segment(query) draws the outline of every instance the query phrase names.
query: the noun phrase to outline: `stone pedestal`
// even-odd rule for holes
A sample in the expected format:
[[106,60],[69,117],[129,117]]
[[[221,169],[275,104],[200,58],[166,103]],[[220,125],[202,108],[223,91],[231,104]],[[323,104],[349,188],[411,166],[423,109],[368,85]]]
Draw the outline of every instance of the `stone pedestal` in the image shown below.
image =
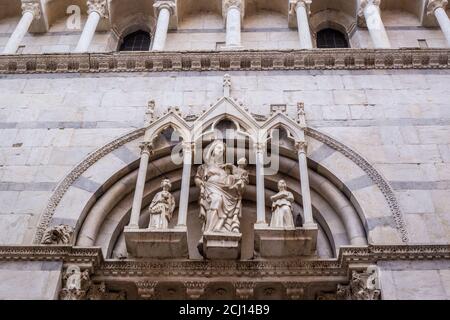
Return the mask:
[[127,250],[129,254],[135,257],[164,258],[188,258],[187,229],[183,228],[161,230],[139,229],[126,227],[124,232]]
[[223,260],[234,260],[240,258],[241,246],[240,242],[242,237],[242,233],[214,233],[210,232],[203,235],[203,241],[199,245],[199,249],[201,253],[206,259]]
[[271,228],[267,226],[261,226],[255,225],[255,250],[264,258],[276,258],[302,256],[311,256],[316,254],[316,248],[318,229],[317,227],[288,229],[275,228]]

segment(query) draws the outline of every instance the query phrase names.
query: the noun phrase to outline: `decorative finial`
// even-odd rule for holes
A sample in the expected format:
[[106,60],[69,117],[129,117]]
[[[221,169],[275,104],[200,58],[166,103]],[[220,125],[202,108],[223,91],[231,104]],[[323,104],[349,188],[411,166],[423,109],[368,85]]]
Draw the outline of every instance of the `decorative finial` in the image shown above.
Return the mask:
[[154,100],[150,100],[148,103],[147,109],[145,115],[146,115],[145,117],[146,125],[147,125],[151,124],[154,120],[155,105],[155,101]]
[[230,97],[231,87],[231,76],[229,74],[225,74],[223,78],[223,83],[224,97]]
[[182,115],[180,107],[176,106],[171,106],[173,107],[169,107],[168,112],[169,113],[173,113],[181,117],[182,117]]
[[303,102],[299,102],[297,105],[297,121],[301,128],[306,128],[306,119],[305,115],[306,115],[304,107],[304,103]]

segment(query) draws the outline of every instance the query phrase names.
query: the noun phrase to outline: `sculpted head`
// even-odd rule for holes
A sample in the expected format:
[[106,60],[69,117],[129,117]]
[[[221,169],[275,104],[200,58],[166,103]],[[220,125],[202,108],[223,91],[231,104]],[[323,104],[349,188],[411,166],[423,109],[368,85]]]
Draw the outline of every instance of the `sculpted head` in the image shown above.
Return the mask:
[[287,189],[287,185],[285,181],[284,180],[280,180],[278,183],[278,187],[279,191],[285,191]]
[[164,191],[170,191],[171,187],[172,187],[171,183],[169,179],[165,179],[161,182],[161,186]]
[[224,161],[225,148],[225,144],[221,141],[220,140],[216,140],[210,144],[207,149],[205,159],[207,163],[223,163]]

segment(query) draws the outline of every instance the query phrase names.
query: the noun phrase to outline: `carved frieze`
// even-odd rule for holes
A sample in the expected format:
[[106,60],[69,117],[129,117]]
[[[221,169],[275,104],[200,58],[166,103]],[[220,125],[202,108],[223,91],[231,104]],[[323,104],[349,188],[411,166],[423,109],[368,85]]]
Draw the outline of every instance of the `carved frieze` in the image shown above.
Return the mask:
[[63,280],[64,286],[60,293],[61,300],[81,300],[85,299],[88,290],[91,284],[91,282],[88,270],[81,271],[80,267],[74,264],[68,266],[65,271],[63,275]]

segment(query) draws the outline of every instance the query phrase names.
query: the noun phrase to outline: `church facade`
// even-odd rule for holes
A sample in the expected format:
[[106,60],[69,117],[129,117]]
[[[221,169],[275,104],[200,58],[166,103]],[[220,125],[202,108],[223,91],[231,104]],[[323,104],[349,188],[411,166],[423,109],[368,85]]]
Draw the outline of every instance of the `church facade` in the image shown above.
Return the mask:
[[240,299],[359,300],[450,299],[450,7],[445,0],[0,0],[0,299],[112,300],[117,299]]

